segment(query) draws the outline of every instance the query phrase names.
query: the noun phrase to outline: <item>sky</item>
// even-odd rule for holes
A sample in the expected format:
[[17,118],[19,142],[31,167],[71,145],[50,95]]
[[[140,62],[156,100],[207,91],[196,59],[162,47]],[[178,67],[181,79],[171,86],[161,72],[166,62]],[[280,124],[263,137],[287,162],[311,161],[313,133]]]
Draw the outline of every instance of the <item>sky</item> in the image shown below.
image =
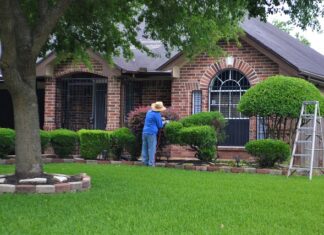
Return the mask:
[[[295,35],[296,32],[300,32],[300,34],[304,36],[311,44],[310,46],[317,51],[323,55],[324,55],[324,18],[320,18],[319,20],[321,25],[322,32],[319,32],[313,31],[310,29],[303,31],[299,29],[295,28],[295,29],[292,33],[292,35]],[[270,23],[275,19],[286,21],[289,19],[285,16],[279,15],[269,16],[268,20]]]

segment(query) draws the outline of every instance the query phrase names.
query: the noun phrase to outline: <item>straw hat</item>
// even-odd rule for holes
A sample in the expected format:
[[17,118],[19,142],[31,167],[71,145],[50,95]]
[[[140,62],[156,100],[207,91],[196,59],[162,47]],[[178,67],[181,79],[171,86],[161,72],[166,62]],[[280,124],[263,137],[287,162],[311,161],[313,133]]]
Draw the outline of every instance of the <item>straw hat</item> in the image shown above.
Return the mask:
[[151,107],[153,111],[157,111],[160,112],[166,110],[166,108],[163,104],[163,102],[159,101],[156,102],[151,104]]

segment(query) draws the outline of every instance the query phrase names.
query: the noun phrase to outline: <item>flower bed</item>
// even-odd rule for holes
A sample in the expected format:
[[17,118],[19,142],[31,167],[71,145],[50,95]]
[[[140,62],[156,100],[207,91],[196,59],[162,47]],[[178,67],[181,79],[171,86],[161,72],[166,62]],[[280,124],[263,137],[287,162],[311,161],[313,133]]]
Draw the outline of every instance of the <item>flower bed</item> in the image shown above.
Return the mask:
[[[7,183],[8,179],[11,175],[0,175],[0,193],[32,193],[49,194],[54,193],[73,192],[77,192],[86,190],[91,187],[91,180],[90,176],[86,175],[84,172],[78,175],[79,180],[73,181],[64,181],[51,184],[21,183],[15,184]],[[57,175],[58,177],[62,177],[62,175]],[[67,179],[70,176],[66,176]],[[56,175],[51,175],[54,176]]]

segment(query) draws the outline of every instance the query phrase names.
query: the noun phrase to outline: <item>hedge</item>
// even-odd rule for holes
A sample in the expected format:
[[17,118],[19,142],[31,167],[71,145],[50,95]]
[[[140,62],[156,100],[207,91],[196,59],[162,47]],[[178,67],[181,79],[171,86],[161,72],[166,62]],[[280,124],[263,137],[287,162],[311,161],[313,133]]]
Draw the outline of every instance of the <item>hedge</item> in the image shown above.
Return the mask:
[[114,159],[117,160],[119,160],[124,149],[128,151],[128,152],[132,154],[133,153],[136,140],[136,138],[134,134],[132,133],[130,129],[126,128],[121,128],[114,130],[111,134],[111,150],[114,155]]
[[50,132],[51,144],[54,150],[55,154],[62,158],[67,157],[74,151],[76,146],[78,142],[78,134],[75,132],[70,130],[64,129],[58,129]]
[[102,153],[103,150],[107,150],[108,152],[111,148],[110,135],[111,132],[106,131],[102,130],[87,130],[83,129],[79,131],[78,132],[80,140],[80,155],[86,159],[96,159],[98,155]]
[[268,139],[264,139],[262,140],[255,140],[248,142],[245,146],[245,150],[246,148],[247,152],[254,156],[256,160],[260,167],[273,167],[276,163],[280,163],[288,159],[290,155],[290,146],[286,143],[280,140]]
[[211,161],[215,158],[216,150],[216,143],[217,141],[215,129],[209,126],[193,126],[191,127],[187,127],[180,129],[179,134],[181,143],[190,145],[191,147],[197,151],[197,156],[200,160],[205,161]]
[[15,131],[11,129],[7,128],[0,128],[0,158],[5,157],[5,155],[7,155],[13,152],[14,152],[15,144]]
[[42,151],[43,151],[47,148],[50,143],[51,136],[50,138],[50,132],[42,130],[40,130],[41,147]]
[[195,114],[191,115],[180,120],[184,127],[197,126],[210,126],[214,128],[216,132],[217,136],[217,138],[219,141],[223,140],[225,135],[224,130],[225,125],[226,127],[227,121],[221,113],[216,111],[212,111],[214,112],[202,112]]
[[182,128],[183,128],[183,124],[181,122],[177,121],[173,121],[164,126],[166,127],[164,129],[165,136],[169,143],[174,144],[181,144],[180,134],[179,133]]

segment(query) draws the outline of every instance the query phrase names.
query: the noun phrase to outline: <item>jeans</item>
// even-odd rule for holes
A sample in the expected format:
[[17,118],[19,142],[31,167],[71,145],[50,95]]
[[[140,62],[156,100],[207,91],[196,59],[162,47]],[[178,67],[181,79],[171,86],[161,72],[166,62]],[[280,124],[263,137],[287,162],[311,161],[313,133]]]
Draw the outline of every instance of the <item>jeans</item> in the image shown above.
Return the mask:
[[146,165],[151,166],[155,166],[155,156],[157,140],[157,136],[154,134],[144,134],[143,132],[142,139],[142,160],[145,166]]

